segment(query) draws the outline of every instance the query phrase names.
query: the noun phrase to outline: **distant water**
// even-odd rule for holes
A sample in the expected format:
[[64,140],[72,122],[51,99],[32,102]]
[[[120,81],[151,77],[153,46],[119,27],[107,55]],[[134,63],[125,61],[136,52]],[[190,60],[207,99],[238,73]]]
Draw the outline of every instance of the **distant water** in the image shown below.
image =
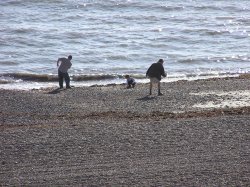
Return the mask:
[[56,77],[57,73],[56,62],[59,57],[73,56],[73,65],[70,73],[73,85],[84,85],[118,83],[124,83],[123,75],[129,74],[135,77],[138,82],[146,82],[145,73],[150,64],[162,57],[165,61],[164,66],[169,76],[163,81],[172,81],[182,79],[202,78],[220,76],[232,76],[242,73],[250,72],[250,0],[244,0],[174,0],[78,0],[45,0],[41,1],[33,0],[0,0],[0,88],[33,88],[57,85]]

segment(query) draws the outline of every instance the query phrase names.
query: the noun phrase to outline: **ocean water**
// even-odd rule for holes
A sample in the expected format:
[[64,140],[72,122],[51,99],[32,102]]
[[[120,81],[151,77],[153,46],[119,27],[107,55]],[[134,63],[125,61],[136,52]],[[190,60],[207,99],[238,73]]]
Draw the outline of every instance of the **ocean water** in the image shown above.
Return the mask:
[[73,86],[87,86],[95,84],[125,83],[124,75],[129,74],[136,78],[136,82],[146,82],[145,73],[148,67],[160,58],[165,60],[164,67],[169,76],[162,81],[174,81],[182,79],[193,79],[226,76],[237,76],[238,74],[250,72],[250,0],[174,0],[56,0],[0,0],[0,88],[21,89],[29,89],[57,85],[57,71],[56,62],[59,57],[67,57],[70,53],[73,57],[73,65],[69,72]]

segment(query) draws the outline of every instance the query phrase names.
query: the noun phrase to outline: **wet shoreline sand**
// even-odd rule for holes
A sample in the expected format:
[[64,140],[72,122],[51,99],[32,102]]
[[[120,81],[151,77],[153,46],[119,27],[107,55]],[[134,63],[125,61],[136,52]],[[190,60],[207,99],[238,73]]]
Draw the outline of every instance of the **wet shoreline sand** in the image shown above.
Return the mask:
[[125,85],[116,85],[76,88],[65,90],[47,89],[27,91],[5,90],[0,90],[1,116],[0,134],[1,142],[0,185],[27,185],[31,186],[40,185],[50,186],[59,185],[74,186],[78,185],[89,186],[248,186],[250,182],[249,154],[250,114],[250,79],[248,74],[239,78],[230,78],[175,82],[162,84],[163,96],[156,96],[156,87],[152,96],[148,96],[148,84],[138,84],[135,89],[125,89]]

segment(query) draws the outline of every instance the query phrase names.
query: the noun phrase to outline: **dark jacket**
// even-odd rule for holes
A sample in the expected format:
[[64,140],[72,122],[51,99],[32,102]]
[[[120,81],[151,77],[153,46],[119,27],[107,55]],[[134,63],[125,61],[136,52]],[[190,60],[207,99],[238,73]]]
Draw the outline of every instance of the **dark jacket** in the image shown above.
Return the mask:
[[166,77],[166,75],[163,65],[161,63],[157,62],[158,63],[153,63],[149,68],[146,73],[146,76],[150,77],[154,77],[158,79],[159,80],[161,80],[161,76]]

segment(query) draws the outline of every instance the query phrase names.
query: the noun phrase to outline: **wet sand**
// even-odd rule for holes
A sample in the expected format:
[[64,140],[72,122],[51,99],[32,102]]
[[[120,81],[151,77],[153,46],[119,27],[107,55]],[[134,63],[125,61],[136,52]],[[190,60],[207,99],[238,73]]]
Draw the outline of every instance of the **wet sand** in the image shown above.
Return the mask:
[[163,96],[157,96],[155,87],[152,97],[148,95],[148,84],[138,84],[135,89],[125,89],[126,85],[115,85],[77,88],[61,90],[51,88],[40,90],[25,91],[7,90],[0,90],[0,100],[1,104],[0,117],[0,186],[38,186],[178,186],[250,186],[250,178],[250,80],[247,75],[240,78],[231,78],[190,81],[182,81],[162,84]]

